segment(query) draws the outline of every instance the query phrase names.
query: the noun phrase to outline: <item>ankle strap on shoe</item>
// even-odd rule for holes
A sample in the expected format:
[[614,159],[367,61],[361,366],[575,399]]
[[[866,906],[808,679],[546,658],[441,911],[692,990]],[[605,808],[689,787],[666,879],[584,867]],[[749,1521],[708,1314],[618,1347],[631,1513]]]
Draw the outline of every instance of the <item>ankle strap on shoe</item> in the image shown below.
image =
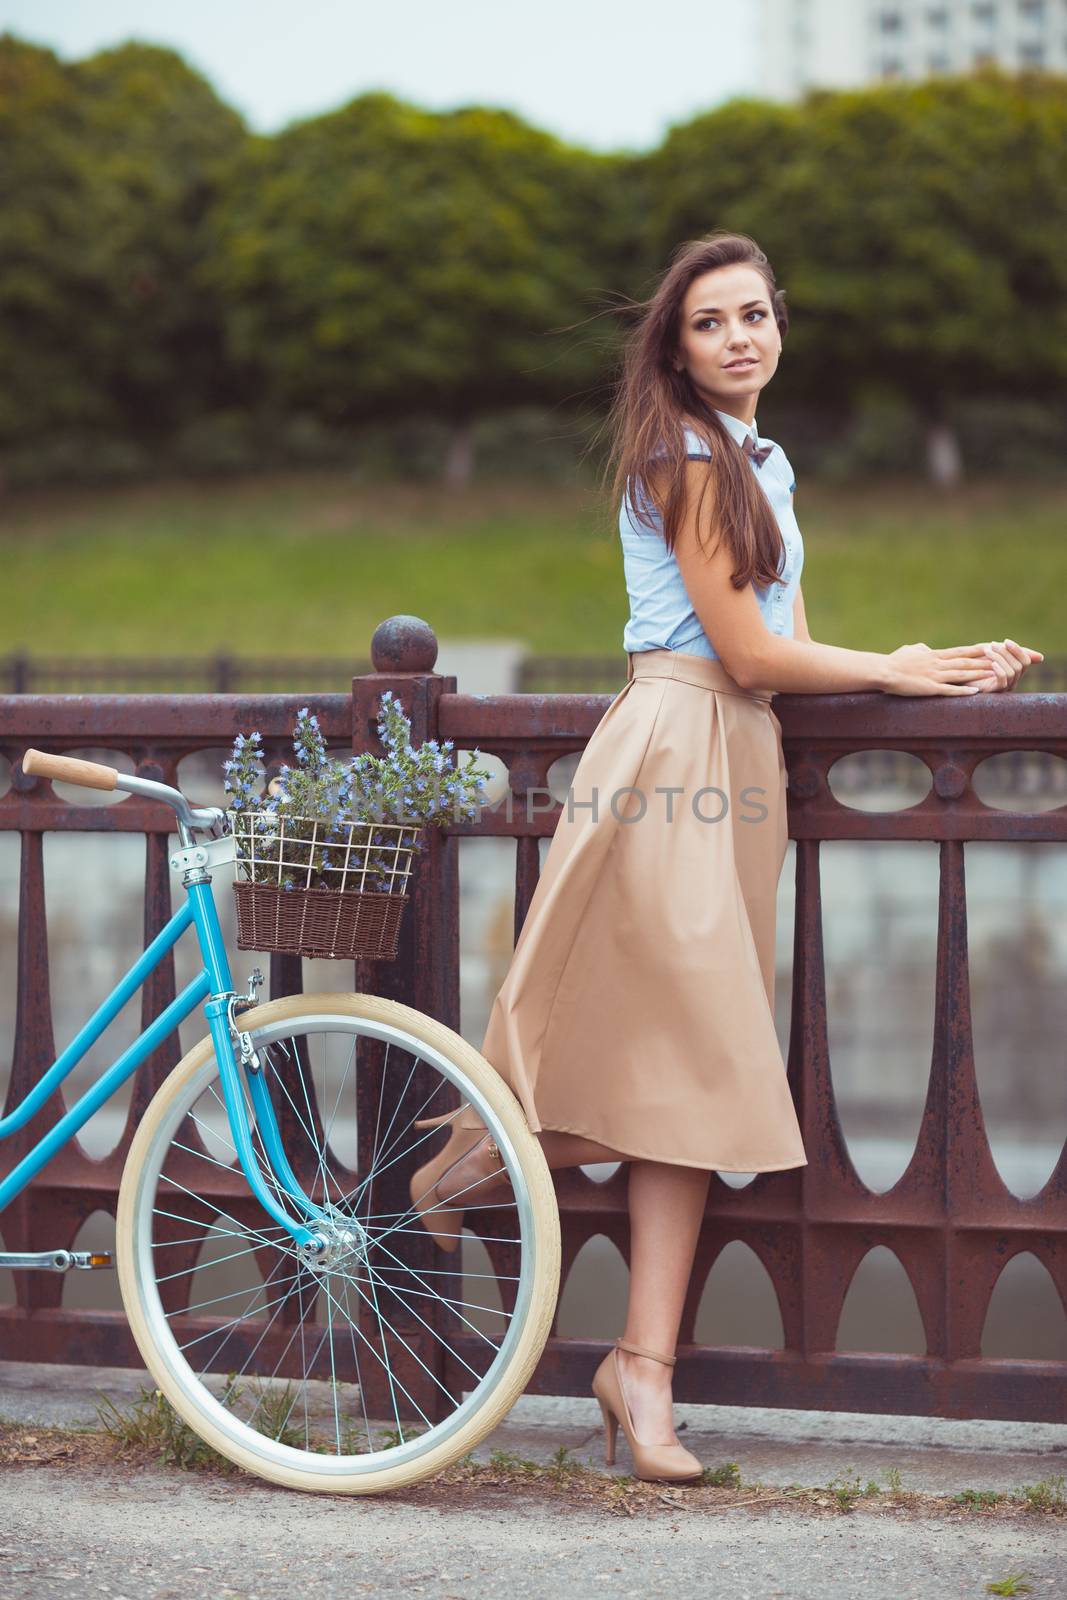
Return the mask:
[[645,1356],[671,1366],[675,1365],[677,1358],[673,1356],[668,1356],[624,1340],[617,1337],[614,1342],[617,1347],[629,1352]]

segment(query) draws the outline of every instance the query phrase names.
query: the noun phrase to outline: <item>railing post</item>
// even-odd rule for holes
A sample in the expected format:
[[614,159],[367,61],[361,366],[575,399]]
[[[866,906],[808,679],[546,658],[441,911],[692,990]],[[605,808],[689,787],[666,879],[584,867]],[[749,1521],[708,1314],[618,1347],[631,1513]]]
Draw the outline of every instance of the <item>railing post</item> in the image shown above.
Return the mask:
[[[356,962],[356,988],[404,1003],[457,1030],[459,1026],[459,916],[458,839],[439,826],[430,826],[426,849],[415,859],[395,960]],[[412,747],[438,737],[440,698],[456,692],[456,679],[433,672],[438,643],[430,625],[417,617],[400,615],[380,623],[370,643],[373,671],[352,681],[352,753],[386,754],[377,730],[383,692],[392,690],[410,721]],[[423,1066],[409,1082],[406,1063],[368,1039],[360,1044],[360,1070],[357,1077],[358,1162],[361,1173],[370,1170],[375,1154],[371,1143],[380,1118],[388,1127],[396,1109],[398,1126],[407,1126],[439,1084],[437,1071]],[[459,1381],[447,1368],[445,1315],[439,1302],[424,1307],[421,1321],[413,1317],[410,1305],[388,1297],[384,1287],[378,1291],[383,1325],[403,1328],[403,1338],[437,1379],[413,1377],[412,1394],[427,1416],[441,1416],[442,1393],[438,1385]],[[374,1179],[373,1211],[403,1213],[410,1205],[408,1186],[413,1166],[430,1154],[425,1148],[410,1158],[393,1161]],[[392,1242],[396,1253],[414,1268],[445,1270],[429,1235],[406,1229]],[[386,1370],[377,1362],[364,1363],[368,1410],[374,1415],[390,1416],[393,1399],[382,1382]],[[445,1276],[437,1279],[444,1295],[462,1293],[458,1274],[454,1291]],[[439,1095],[433,1102],[434,1112],[446,1108]],[[387,1059],[393,1067],[383,1083]]]
[[15,694],[25,694],[29,692],[30,682],[31,663],[28,654],[24,651],[17,651],[10,656],[7,663],[10,674],[11,692]]
[[[459,1030],[459,910],[458,839],[436,826],[429,828],[427,848],[415,862],[409,896],[402,918],[397,957],[391,961],[362,961],[357,964],[357,985],[410,1005]],[[413,747],[438,737],[438,709],[442,695],[456,692],[456,679],[433,672],[438,643],[430,625],[416,617],[402,615],[385,620],[375,632],[370,650],[374,672],[352,679],[352,752],[385,754],[376,730],[382,694],[391,689],[410,720]]]

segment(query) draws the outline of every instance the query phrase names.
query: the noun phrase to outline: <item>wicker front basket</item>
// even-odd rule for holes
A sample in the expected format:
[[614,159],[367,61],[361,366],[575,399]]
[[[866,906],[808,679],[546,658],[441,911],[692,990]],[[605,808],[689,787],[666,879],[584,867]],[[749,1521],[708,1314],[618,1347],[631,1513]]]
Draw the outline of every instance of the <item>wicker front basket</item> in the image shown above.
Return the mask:
[[396,957],[401,918],[409,896],[366,891],[302,890],[288,891],[260,883],[237,881],[233,884],[237,911],[237,945],[242,950],[287,952],[315,958],[366,958],[391,959]]
[[314,818],[238,810],[232,815],[239,875],[234,883],[238,947],[245,950],[286,952],[316,958],[395,958],[420,825],[358,822],[326,825]]

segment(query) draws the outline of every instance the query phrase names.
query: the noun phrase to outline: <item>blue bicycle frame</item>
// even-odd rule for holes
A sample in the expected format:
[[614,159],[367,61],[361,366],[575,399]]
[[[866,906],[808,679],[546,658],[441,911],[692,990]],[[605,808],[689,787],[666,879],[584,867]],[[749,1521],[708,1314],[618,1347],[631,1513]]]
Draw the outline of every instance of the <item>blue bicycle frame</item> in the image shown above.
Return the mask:
[[[235,993],[208,872],[186,873],[183,883],[188,898],[68,1046],[18,1106],[0,1121],[0,1139],[19,1130],[35,1115],[192,924],[195,929],[205,967],[44,1136],[0,1184],[0,1213],[133,1072],[202,1002],[212,1038],[235,1150],[252,1192],[266,1212],[288,1231],[297,1245],[317,1255],[325,1243],[305,1222],[290,1216],[269,1191],[253,1151],[250,1127],[230,1025],[229,1004]],[[245,1067],[245,1079],[255,1111],[257,1128],[276,1181],[307,1220],[321,1217],[321,1210],[304,1193],[284,1153],[270,1095],[257,1064]],[[181,829],[183,844],[192,843],[185,829]]]

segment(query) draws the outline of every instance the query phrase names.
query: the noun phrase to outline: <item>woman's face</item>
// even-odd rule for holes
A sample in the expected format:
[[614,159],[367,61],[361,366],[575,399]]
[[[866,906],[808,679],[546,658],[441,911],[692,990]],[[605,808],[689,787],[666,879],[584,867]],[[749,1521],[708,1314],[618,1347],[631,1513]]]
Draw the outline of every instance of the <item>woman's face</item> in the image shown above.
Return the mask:
[[777,369],[782,343],[763,277],[754,267],[735,263],[706,272],[692,281],[683,299],[674,364],[677,371],[686,370],[696,387],[713,407],[751,422],[754,416],[757,397]]

